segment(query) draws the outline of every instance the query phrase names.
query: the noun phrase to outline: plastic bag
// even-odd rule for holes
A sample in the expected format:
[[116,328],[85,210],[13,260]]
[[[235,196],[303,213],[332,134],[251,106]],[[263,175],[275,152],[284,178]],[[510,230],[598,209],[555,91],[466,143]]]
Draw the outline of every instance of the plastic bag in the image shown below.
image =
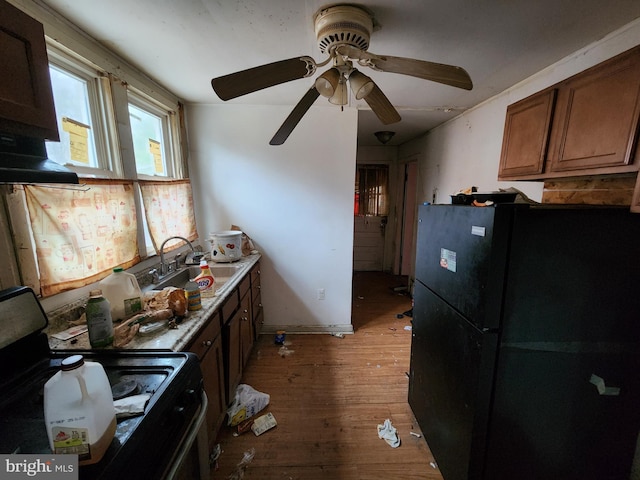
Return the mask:
[[262,393],[245,384],[239,384],[235,393],[235,398],[233,402],[227,410],[228,420],[228,425],[233,426],[237,425],[246,419],[251,418],[263,409],[269,404],[270,398],[268,394]]

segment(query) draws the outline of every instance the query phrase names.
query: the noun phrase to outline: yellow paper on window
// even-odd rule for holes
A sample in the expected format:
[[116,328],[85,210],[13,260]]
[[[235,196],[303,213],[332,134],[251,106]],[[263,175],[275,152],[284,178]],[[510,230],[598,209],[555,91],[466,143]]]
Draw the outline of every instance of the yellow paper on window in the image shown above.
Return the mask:
[[69,133],[70,139],[70,159],[79,162],[89,165],[88,144],[88,131],[90,127],[74,120],[64,117],[63,116],[62,121],[63,130]]
[[160,174],[164,174],[164,169],[160,142],[149,138],[149,148],[152,155],[154,159],[155,173]]

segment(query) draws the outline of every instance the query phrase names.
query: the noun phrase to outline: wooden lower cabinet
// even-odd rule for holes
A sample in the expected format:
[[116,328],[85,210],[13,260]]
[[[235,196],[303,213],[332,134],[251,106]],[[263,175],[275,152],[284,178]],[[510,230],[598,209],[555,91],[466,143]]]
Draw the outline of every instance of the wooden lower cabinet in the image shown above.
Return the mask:
[[197,336],[190,346],[189,350],[197,355],[199,359],[204,381],[204,390],[209,400],[206,420],[210,451],[213,445],[220,427],[224,419],[227,404],[224,380],[224,367],[220,315],[216,313]]
[[223,330],[225,369],[225,391],[230,404],[233,400],[235,395],[235,391],[240,381],[242,374],[243,360],[241,344],[241,319],[238,310],[225,324]]

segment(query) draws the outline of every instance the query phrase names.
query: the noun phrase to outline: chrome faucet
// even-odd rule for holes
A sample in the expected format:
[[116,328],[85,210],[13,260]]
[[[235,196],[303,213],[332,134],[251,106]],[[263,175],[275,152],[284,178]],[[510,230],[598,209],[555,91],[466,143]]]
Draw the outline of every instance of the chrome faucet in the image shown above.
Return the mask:
[[[164,247],[167,242],[173,239],[178,239],[182,240],[187,243],[191,250],[195,256],[195,250],[191,242],[185,238],[180,236],[172,236],[163,241],[160,248],[160,276],[165,276],[168,272],[168,266],[165,262],[164,255]],[[177,261],[176,263],[176,270],[177,268]]]

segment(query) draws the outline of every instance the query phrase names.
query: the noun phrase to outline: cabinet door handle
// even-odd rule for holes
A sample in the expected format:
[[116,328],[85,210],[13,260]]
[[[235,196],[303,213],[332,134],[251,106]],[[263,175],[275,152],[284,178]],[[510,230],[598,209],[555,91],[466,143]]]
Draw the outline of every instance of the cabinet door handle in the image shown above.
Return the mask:
[[212,345],[212,341],[210,340],[205,340],[207,341],[203,341],[202,344],[204,346],[210,346]]

